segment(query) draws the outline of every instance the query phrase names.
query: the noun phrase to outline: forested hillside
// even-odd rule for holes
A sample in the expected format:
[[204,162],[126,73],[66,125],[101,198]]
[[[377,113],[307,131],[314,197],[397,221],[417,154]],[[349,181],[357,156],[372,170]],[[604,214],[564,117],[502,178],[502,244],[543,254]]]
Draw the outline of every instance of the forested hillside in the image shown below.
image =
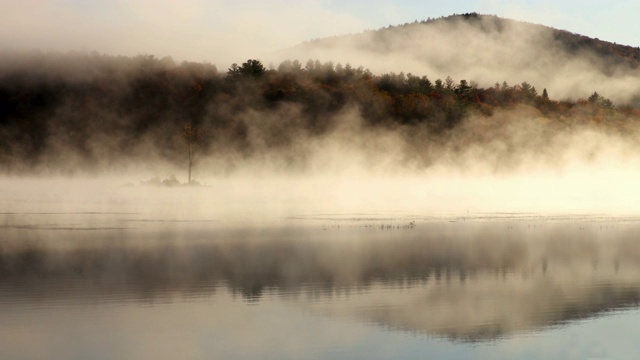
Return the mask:
[[359,33],[312,40],[285,50],[278,54],[283,58],[318,59],[323,62],[330,61],[363,65],[376,74],[400,71],[443,79],[450,75],[456,79],[474,80],[485,86],[497,81],[515,84],[525,81],[542,88],[546,87],[557,98],[581,98],[585,92],[596,88],[617,103],[630,103],[640,107],[640,88],[632,85],[640,79],[640,48],[613,43],[542,25],[502,18],[492,15],[470,13],[420,21]]
[[[472,79],[433,78],[426,74],[393,73],[375,74],[363,67],[329,62],[288,60],[270,68],[253,58],[220,71],[210,64],[184,62],[176,65],[170,58],[159,59],[149,55],[132,58],[93,54],[72,54],[14,53],[7,55],[0,69],[0,164],[3,173],[108,171],[141,162],[161,162],[181,167],[185,164],[187,144],[197,146],[198,158],[213,157],[218,159],[216,172],[230,172],[246,161],[278,161],[280,166],[301,169],[311,166],[311,155],[322,143],[312,149],[309,144],[346,132],[351,136],[382,137],[385,132],[400,140],[392,145],[401,153],[397,159],[420,168],[427,167],[446,152],[493,141],[503,135],[502,141],[517,141],[498,130],[509,117],[513,123],[521,120],[503,114],[515,112],[542,125],[550,134],[581,126],[595,127],[623,134],[633,132],[640,115],[636,108],[622,104],[614,104],[596,89],[585,89],[583,98],[572,101],[555,99],[543,84],[528,83],[526,78],[514,85],[497,78],[494,86],[481,86]],[[536,140],[537,147],[554,138]],[[185,128],[196,136],[185,135]],[[358,126],[344,125],[354,121]],[[523,142],[517,147],[528,148]]]
[[[393,44],[403,37],[408,38],[418,35],[431,35],[424,29],[441,29],[454,30],[451,35],[458,36],[455,30],[461,31],[471,29],[478,35],[485,34],[501,34],[518,31],[517,35],[526,35],[535,34],[540,42],[551,38],[555,50],[579,55],[590,52],[609,60],[611,64],[625,64],[632,68],[640,67],[640,48],[621,44],[613,43],[563,30],[537,24],[503,18],[493,15],[486,15],[475,13],[466,13],[437,18],[431,18],[395,26],[389,26],[376,30],[368,30],[363,33],[312,40],[298,46],[307,48],[320,47],[329,48],[338,44],[358,44],[362,38],[372,37],[373,41],[359,43],[377,52],[383,52],[385,46],[401,47],[401,44]],[[437,39],[425,38],[425,48],[429,50],[429,42],[436,43]],[[540,45],[535,43],[530,45]]]

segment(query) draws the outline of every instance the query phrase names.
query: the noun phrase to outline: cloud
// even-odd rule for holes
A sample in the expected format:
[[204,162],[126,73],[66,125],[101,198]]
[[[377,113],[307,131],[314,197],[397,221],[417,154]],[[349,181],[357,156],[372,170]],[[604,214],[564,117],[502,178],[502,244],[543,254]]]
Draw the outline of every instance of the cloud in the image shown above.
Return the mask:
[[[478,11],[546,24],[593,36],[594,25],[606,21],[610,23],[622,23],[629,27],[638,26],[631,18],[635,5],[618,5],[613,9],[596,12],[583,9],[581,17],[576,17],[570,9],[582,5],[576,4],[561,5],[549,2],[532,2],[503,4],[490,1],[454,5],[438,2],[426,6],[409,2],[399,4],[376,1],[363,8],[363,4],[346,4],[325,0],[299,2],[280,0],[268,2],[253,0],[239,2],[224,0],[215,1],[191,0],[177,2],[168,0],[153,1],[145,0],[88,1],[72,0],[32,1],[1,0],[0,5],[0,18],[6,31],[0,33],[0,48],[34,49],[64,51],[93,51],[115,55],[153,54],[159,57],[170,56],[177,60],[206,61],[215,63],[219,69],[225,69],[233,62],[242,62],[249,58],[268,59],[271,52],[290,47],[311,39],[359,32],[388,25],[464,11]],[[624,42],[624,35],[608,26],[597,26],[602,39],[617,39]],[[379,60],[392,65],[395,71],[406,71],[402,66],[412,68],[411,57],[407,60],[384,58]],[[423,41],[424,51],[436,45],[435,51],[439,51],[437,41]],[[349,58],[353,65],[363,61],[359,58]],[[338,53],[340,60],[347,58],[348,54]],[[425,73],[435,69],[422,66]]]

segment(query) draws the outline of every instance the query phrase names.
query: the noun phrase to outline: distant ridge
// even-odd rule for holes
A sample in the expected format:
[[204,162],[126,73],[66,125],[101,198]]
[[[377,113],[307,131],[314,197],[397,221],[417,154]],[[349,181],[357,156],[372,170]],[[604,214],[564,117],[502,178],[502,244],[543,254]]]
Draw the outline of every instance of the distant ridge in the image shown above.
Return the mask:
[[317,58],[322,62],[362,65],[376,74],[402,71],[406,74],[425,75],[435,78],[452,77],[476,82],[483,86],[491,86],[497,81],[505,80],[509,83],[529,82],[540,88],[546,88],[560,99],[577,99],[586,97],[596,88],[616,102],[640,104],[640,92],[634,84],[640,82],[640,48],[613,43],[538,24],[475,13],[468,13],[414,22],[351,34],[311,40],[278,52],[269,60],[274,63],[288,59],[308,60]]
[[358,34],[343,35],[310,40],[298,46],[322,46],[331,45],[332,42],[357,38],[369,33],[373,33],[382,40],[391,35],[402,34],[406,35],[417,29],[431,26],[467,24],[484,33],[493,33],[507,31],[515,26],[526,28],[543,32],[550,32],[560,48],[569,53],[577,54],[585,51],[589,51],[608,60],[621,64],[626,64],[632,68],[640,67],[640,47],[635,47],[614,43],[543,25],[504,18],[494,15],[487,15],[473,12],[462,14],[454,14],[449,16],[418,21],[396,25],[391,25],[375,30],[366,30],[362,33]]

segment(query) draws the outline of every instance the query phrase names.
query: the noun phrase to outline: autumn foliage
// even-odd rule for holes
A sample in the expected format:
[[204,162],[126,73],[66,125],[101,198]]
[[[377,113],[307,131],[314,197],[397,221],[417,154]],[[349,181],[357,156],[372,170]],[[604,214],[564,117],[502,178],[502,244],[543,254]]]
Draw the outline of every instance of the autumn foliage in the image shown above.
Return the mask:
[[[490,118],[496,110],[524,107],[532,109],[550,122],[590,122],[613,126],[638,119],[639,110],[625,105],[617,106],[597,92],[586,100],[558,101],[540,84],[523,83],[512,85],[502,82],[484,88],[470,79],[432,79],[425,75],[399,73],[375,74],[362,67],[311,60],[304,62],[287,60],[271,70],[255,59],[250,59],[240,65],[234,64],[225,72],[219,72],[213,65],[187,62],[176,64],[169,58],[159,59],[152,56],[114,57],[94,54],[14,54],[17,65],[0,68],[0,163],[4,172],[27,172],[32,170],[60,166],[55,160],[66,159],[65,169],[90,169],[152,156],[177,164],[184,163],[184,142],[189,148],[190,168],[195,144],[204,153],[231,151],[243,158],[268,148],[284,148],[295,139],[296,131],[303,131],[310,136],[321,136],[336,127],[336,115],[348,108],[356,108],[365,126],[383,129],[415,127],[435,138],[453,132],[469,116]],[[277,113],[277,119],[267,127],[258,127],[253,119]],[[255,147],[255,137],[262,137],[261,148]]]

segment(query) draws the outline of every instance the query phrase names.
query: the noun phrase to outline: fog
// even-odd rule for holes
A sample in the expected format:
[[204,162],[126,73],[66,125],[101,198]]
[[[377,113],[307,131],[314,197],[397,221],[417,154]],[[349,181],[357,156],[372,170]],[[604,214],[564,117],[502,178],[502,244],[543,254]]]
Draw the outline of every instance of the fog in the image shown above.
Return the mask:
[[[250,303],[280,299],[314,313],[339,317],[345,316],[391,328],[467,341],[488,340],[595,316],[601,313],[636,306],[640,298],[638,283],[640,255],[634,241],[638,218],[586,217],[544,217],[533,215],[494,215],[470,217],[464,220],[444,217],[412,217],[415,226],[407,226],[407,219],[323,215],[305,218],[301,227],[294,218],[287,228],[263,228],[259,233],[238,229],[224,229],[214,222],[182,227],[148,219],[131,228],[114,231],[100,231],[88,238],[86,229],[56,229],[43,233],[34,228],[24,231],[20,241],[3,241],[0,250],[0,300],[23,307],[36,306],[32,299],[37,295],[38,304],[100,303],[109,300],[154,303],[182,298],[195,299],[221,292],[215,299],[223,299],[233,294]],[[115,218],[137,220],[137,215],[115,214]],[[91,214],[75,214],[76,221]],[[60,214],[49,219],[60,222]]]
[[[353,86],[343,79],[339,86],[307,83],[335,71],[324,70],[291,82],[305,91],[297,98],[278,100],[279,92],[287,91],[287,71],[275,72],[268,81],[230,83],[222,68],[211,64],[177,63],[172,59],[143,56],[128,58],[92,53],[6,53],[0,65],[7,96],[7,120],[0,129],[2,173],[18,183],[20,177],[108,178],[115,184],[138,186],[173,178],[184,184],[187,172],[187,153],[179,132],[184,122],[193,122],[207,132],[194,154],[193,175],[197,181],[217,189],[237,189],[237,193],[267,196],[269,186],[283,192],[292,187],[303,197],[319,196],[319,190],[352,207],[377,193],[387,201],[449,211],[483,210],[633,212],[633,185],[638,178],[638,126],[634,109],[638,72],[626,58],[589,52],[580,46],[572,48],[552,28],[490,17],[440,20],[314,41],[266,56],[262,62],[278,64],[285,59],[314,59],[369,68],[376,82],[386,72],[425,75],[433,81],[451,76],[491,88],[496,81],[518,84],[526,80],[540,91],[547,88],[553,101],[574,99],[553,117],[530,103],[473,108],[451,123],[439,107],[450,100],[426,99],[416,107],[428,109],[421,118],[392,118],[387,93],[370,87],[365,79]],[[608,113],[580,103],[595,90],[613,100],[620,111]],[[267,99],[271,85],[276,100]],[[312,74],[306,68],[298,74]],[[308,208],[320,206],[316,200]]]
[[363,31],[410,21],[473,11],[530,21],[634,46],[636,40],[633,35],[638,30],[632,15],[638,11],[636,3],[622,3],[606,7],[596,1],[590,1],[579,7],[572,3],[545,3],[515,2],[501,4],[490,1],[477,1],[472,3],[437,1],[426,3],[376,1],[365,7],[359,2],[346,4],[329,1],[309,1],[293,3],[288,1],[265,2],[254,0],[240,2],[187,0],[182,2],[137,0],[131,1],[94,1],[90,3],[71,1],[46,2],[35,7],[27,2],[7,0],[0,3],[3,24],[13,30],[0,35],[2,47],[64,51],[93,51],[132,56],[142,53],[148,53],[192,61],[211,61],[220,66],[226,66],[232,62],[251,57],[258,57],[275,50],[295,45],[307,40]]
[[[194,158],[193,176],[203,187],[194,189],[164,186],[158,182],[175,176],[183,185],[187,179],[186,152],[179,143],[168,158],[160,156],[157,147],[165,145],[152,140],[139,142],[129,154],[101,150],[115,143],[113,139],[99,134],[86,145],[96,154],[91,163],[66,143],[55,142],[30,172],[15,171],[4,176],[1,193],[5,202],[4,211],[12,211],[13,206],[26,206],[15,211],[39,211],[37,207],[50,207],[59,210],[58,205],[72,199],[79,203],[97,197],[103,203],[134,198],[152,214],[156,199],[165,198],[176,200],[176,214],[194,209],[224,217],[224,212],[233,210],[235,214],[255,211],[271,218],[324,211],[367,212],[401,211],[439,213],[454,213],[508,211],[552,213],[585,213],[634,214],[639,198],[635,189],[640,178],[640,155],[637,150],[638,136],[634,125],[625,133],[592,125],[562,128],[549,125],[545,119],[517,111],[501,111],[488,118],[471,116],[454,131],[441,137],[419,132],[419,128],[377,129],[362,125],[357,109],[352,108],[336,115],[335,128],[321,136],[314,136],[295,125],[296,118],[288,114],[289,110],[265,113],[250,112],[239,117],[249,125],[245,154],[233,146],[234,138],[216,134],[216,142],[209,148],[197,148]],[[289,137],[282,146],[268,145],[274,138]],[[25,199],[7,204],[7,199],[22,193]],[[284,131],[279,123],[283,118],[294,123]]]
[[171,56],[180,61],[208,61],[220,66],[227,66],[241,59],[262,56],[276,49],[297,44],[309,38],[359,31],[369,26],[364,20],[326,7],[319,2],[292,3],[288,1],[280,1],[267,4],[260,1],[207,1],[193,0],[179,2],[142,0],[138,1],[93,1],[87,4],[70,1],[45,2],[34,6],[30,3],[15,1],[4,1],[0,3],[1,18],[6,28],[12,30],[0,34],[0,49],[58,51],[95,51],[114,55],[135,56],[139,54],[154,54],[160,57]]
[[[606,94],[617,102],[637,101],[638,93],[634,85],[640,73],[637,69],[630,69],[625,60],[604,56],[583,46],[590,43],[587,39],[567,39],[571,33],[558,31],[546,26],[517,21],[506,20],[493,16],[484,16],[478,19],[435,20],[427,23],[412,23],[387,29],[311,41],[271,55],[274,62],[288,58],[307,58],[362,65],[376,73],[399,72],[418,74],[428,74],[433,78],[444,78],[448,76],[477,81],[483,86],[490,86],[497,82],[519,83],[525,81],[547,88],[558,99],[585,97],[585,92],[599,91]],[[637,48],[628,47],[630,53],[638,53]]]
[[[121,357],[156,358],[244,354],[248,357],[277,358],[286,343],[285,354],[336,354],[334,345],[377,344],[387,349],[392,333],[415,336],[423,348],[446,338],[452,344],[513,339],[523,334],[554,334],[546,330],[637,308],[640,298],[640,249],[637,245],[640,168],[640,93],[638,89],[640,50],[593,41],[541,26],[489,17],[453,18],[359,33],[365,26],[355,16],[336,16],[319,2],[265,8],[223,1],[210,3],[186,2],[183,7],[168,3],[120,2],[103,10],[145,19],[140,28],[117,16],[84,34],[69,26],[52,29],[52,25],[79,17],[51,3],[34,9],[35,26],[18,20],[30,10],[17,3],[8,26],[22,34],[22,40],[0,34],[0,82],[0,317],[8,319],[0,328],[0,355],[33,353],[42,358],[69,353],[100,353],[105,346],[118,350]],[[356,34],[299,43],[300,34],[286,33],[290,27],[327,29],[320,35]],[[105,35],[99,51],[48,51],[68,45],[96,44],[96,32]],[[208,21],[200,9],[239,12],[222,22]],[[174,333],[190,338],[156,357],[152,352],[174,342]],[[95,7],[77,26],[87,26],[100,15]],[[185,61],[211,51],[212,63]],[[215,31],[213,38],[200,31],[208,22]],[[274,21],[280,11],[294,24]],[[298,17],[301,6],[317,16]],[[183,21],[194,18],[196,24],[182,28]],[[284,41],[293,47],[276,51]]]

